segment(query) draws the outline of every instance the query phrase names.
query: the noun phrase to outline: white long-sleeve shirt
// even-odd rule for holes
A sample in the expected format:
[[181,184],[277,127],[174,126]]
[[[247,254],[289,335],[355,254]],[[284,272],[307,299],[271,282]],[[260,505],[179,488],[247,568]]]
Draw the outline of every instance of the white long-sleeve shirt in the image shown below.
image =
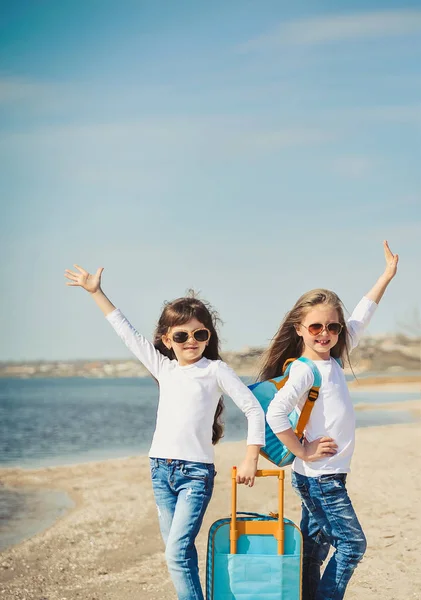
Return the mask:
[[[319,369],[322,381],[318,398],[315,403],[305,430],[306,439],[310,442],[323,436],[331,437],[338,446],[336,454],[313,462],[306,462],[296,457],[291,467],[297,472],[308,477],[316,477],[323,474],[349,472],[355,443],[355,414],[343,371],[335,359],[331,358],[327,360],[317,360],[313,361]],[[313,384],[314,377],[310,367],[301,361],[295,361],[291,367],[287,383],[275,396],[269,406],[266,418],[274,433],[280,433],[291,427],[288,416],[296,407],[300,414],[308,396],[308,392]],[[347,322],[349,348],[351,350],[356,347],[377,306],[375,302],[363,297]]]
[[149,457],[175,459],[207,463],[214,463],[214,451],[212,443],[212,430],[215,412],[222,393],[227,394],[244,413],[248,421],[248,429],[247,444],[265,446],[265,425],[264,412],[253,394],[226,363],[220,360],[210,360],[204,357],[195,363],[187,366],[180,366],[177,360],[171,360],[158,351],[149,341],[136,331],[120,311],[116,309],[106,317],[116,332],[130,350],[159,382],[159,399],[156,426],[151,447],[149,453]]

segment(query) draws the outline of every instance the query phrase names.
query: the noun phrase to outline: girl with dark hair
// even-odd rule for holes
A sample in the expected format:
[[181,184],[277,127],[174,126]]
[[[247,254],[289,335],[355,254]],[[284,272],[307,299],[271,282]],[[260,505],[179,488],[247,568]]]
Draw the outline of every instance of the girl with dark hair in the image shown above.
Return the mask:
[[[318,289],[305,293],[286,316],[266,353],[259,379],[263,381],[281,375],[285,360],[302,356],[314,361],[321,374],[322,383],[305,431],[304,444],[300,443],[291,427],[287,415],[296,408],[301,411],[314,381],[314,375],[309,365],[298,360],[292,363],[288,380],[269,405],[267,420],[273,431],[281,441],[296,457],[292,465],[292,485],[302,501],[301,527],[304,543],[303,578],[303,600],[341,600],[354,570],[365,553],[366,540],[348,495],[345,484],[354,448],[355,426],[354,412],[341,365],[360,339],[388,285],[397,272],[398,255],[393,255],[384,241],[386,269],[374,286],[358,304],[348,321],[345,320],[341,301],[334,292]],[[332,545],[336,549],[320,578],[320,568]]]
[[219,355],[219,343],[216,327],[218,317],[208,304],[193,297],[185,297],[166,304],[158,322],[153,345],[136,331],[119,310],[110,302],[101,289],[102,267],[94,274],[90,274],[78,265],[74,265],[78,272],[66,270],[67,285],[81,287],[90,293],[116,332],[132,352],[144,365],[159,384],[159,399],[156,426],[149,454],[152,483],[158,512],[160,528],[166,547],[165,553],[168,567],[179,600],[203,600],[195,541],[213,491],[215,473],[213,445],[222,437],[223,430],[220,418],[223,408],[221,393],[228,394],[248,418],[247,454],[238,471],[237,482],[253,486],[260,448],[265,444],[265,424],[263,410],[251,392]]

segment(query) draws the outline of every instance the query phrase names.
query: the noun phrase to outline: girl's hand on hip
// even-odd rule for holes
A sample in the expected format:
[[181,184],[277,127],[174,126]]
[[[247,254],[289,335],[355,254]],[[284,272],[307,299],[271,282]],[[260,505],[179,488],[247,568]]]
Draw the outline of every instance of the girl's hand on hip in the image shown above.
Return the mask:
[[81,267],[75,264],[74,266],[78,271],[78,273],[65,269],[65,277],[70,281],[65,284],[71,286],[77,286],[81,287],[87,291],[91,293],[97,292],[100,288],[101,280],[101,276],[104,269],[102,267],[97,269],[96,274],[91,274],[89,273]]
[[390,249],[387,241],[385,240],[383,243],[384,252],[386,264],[385,272],[384,273],[384,277],[390,281],[396,274],[399,257],[397,254],[393,254]]
[[253,487],[255,479],[255,476],[257,468],[257,461],[245,458],[237,470],[237,477],[236,479],[237,483],[242,484],[248,485],[249,487]]
[[311,442],[308,442],[305,438],[303,443],[304,447],[304,455],[303,460],[306,462],[313,462],[336,454],[338,446],[332,438],[328,437],[322,437]]

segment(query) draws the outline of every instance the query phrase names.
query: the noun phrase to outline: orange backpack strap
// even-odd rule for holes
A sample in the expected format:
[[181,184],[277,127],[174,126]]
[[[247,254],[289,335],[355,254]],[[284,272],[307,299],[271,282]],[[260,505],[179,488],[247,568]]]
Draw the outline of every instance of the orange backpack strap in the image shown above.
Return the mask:
[[282,370],[282,374],[285,374],[287,367],[296,360],[298,360],[295,358],[288,358],[284,363]]
[[314,384],[309,391],[307,399],[300,414],[295,431],[295,433],[300,440],[303,438],[305,428],[309,420],[314,404],[318,397],[321,383],[321,379],[320,374],[315,364],[311,360],[301,357],[299,359],[291,358],[285,361],[283,366],[282,373],[285,373],[293,361],[298,360],[306,363],[311,369],[315,378]]
[[296,426],[295,433],[300,440],[302,439],[304,434],[304,430],[309,420],[312,410],[317,399],[319,395],[319,387],[312,387],[309,391],[308,397],[306,401],[300,414],[300,416]]
[[283,366],[282,371],[282,376],[284,377],[279,377],[275,379],[273,379],[267,380],[270,382],[275,386],[278,391],[285,385],[288,380],[289,376],[289,371],[288,367],[296,360],[298,359],[295,358],[291,358],[286,360]]

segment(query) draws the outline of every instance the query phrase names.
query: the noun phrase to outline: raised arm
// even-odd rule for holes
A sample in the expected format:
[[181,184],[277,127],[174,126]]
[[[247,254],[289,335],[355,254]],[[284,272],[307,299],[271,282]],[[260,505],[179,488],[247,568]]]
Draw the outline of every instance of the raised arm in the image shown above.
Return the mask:
[[65,277],[69,280],[65,285],[72,286],[76,286],[81,287],[89,293],[103,313],[106,316],[116,309],[116,308],[102,291],[101,286],[101,278],[104,268],[102,267],[98,268],[95,274],[91,274],[77,264],[74,265],[78,272],[65,269]]
[[373,301],[377,304],[379,303],[388,285],[396,274],[399,257],[397,254],[393,254],[390,249],[387,241],[385,240],[383,244],[386,265],[384,271],[375,284],[366,295],[367,298]]
[[385,270],[368,293],[363,298],[355,308],[351,316],[347,322],[348,336],[348,346],[350,351],[356,347],[364,331],[368,325],[388,285],[396,274],[399,257],[391,252],[387,241],[383,241],[383,245],[386,265]]
[[157,380],[159,377],[163,364],[169,362],[169,359],[163,355],[143,336],[133,327],[120,311],[111,302],[103,292],[101,288],[101,276],[103,271],[102,267],[97,270],[95,274],[91,274],[78,265],[74,265],[78,272],[67,270],[65,272],[65,277],[70,281],[66,282],[68,286],[78,286],[88,291],[109,322],[128,348]]

